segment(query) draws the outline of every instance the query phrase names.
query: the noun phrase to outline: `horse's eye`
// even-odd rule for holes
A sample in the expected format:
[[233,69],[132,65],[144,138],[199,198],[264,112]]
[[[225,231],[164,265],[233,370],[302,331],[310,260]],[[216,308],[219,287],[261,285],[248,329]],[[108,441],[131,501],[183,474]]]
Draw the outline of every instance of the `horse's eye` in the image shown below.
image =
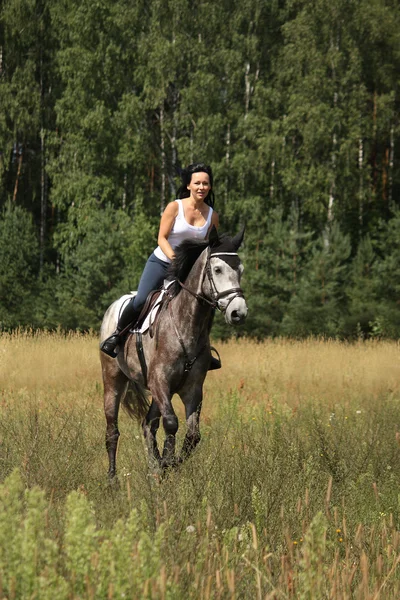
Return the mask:
[[220,267],[215,267],[214,269],[214,273],[218,275],[219,273],[220,275],[222,271]]

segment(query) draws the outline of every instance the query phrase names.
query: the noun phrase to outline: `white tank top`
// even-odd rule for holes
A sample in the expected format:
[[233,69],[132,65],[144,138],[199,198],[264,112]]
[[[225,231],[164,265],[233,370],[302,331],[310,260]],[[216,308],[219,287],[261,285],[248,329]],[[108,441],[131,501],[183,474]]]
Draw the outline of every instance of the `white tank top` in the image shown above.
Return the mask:
[[[184,239],[205,239],[210,226],[213,210],[210,206],[208,213],[207,219],[204,225],[200,227],[191,225],[185,220],[183,204],[181,199],[174,200],[178,203],[178,213],[176,217],[170,233],[168,237],[168,241],[174,250]],[[172,262],[164,253],[159,246],[155,249],[154,253],[157,258],[166,262]]]

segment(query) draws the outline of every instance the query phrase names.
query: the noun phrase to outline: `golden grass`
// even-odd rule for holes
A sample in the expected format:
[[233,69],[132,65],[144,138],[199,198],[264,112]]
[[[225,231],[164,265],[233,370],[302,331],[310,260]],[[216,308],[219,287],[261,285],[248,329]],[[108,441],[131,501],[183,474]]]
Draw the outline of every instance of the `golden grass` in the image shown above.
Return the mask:
[[[350,344],[332,340],[318,340],[294,341],[278,339],[259,343],[249,340],[230,341],[216,344],[220,352],[223,364],[222,370],[209,373],[205,385],[206,404],[211,411],[212,404],[233,391],[239,391],[241,397],[247,404],[254,405],[282,402],[292,407],[307,399],[331,405],[349,398],[362,400],[365,396],[378,398],[383,394],[399,392],[400,383],[400,343],[373,341]],[[45,332],[0,334],[0,390],[37,392],[83,391],[101,385],[101,374],[97,336],[72,333],[66,335]]]
[[97,338],[95,336],[72,333],[66,335],[44,332],[19,332],[12,334],[0,334],[0,389],[17,391],[24,389],[31,392],[46,391],[65,391],[82,390],[96,382],[101,382],[101,373]]
[[[104,446],[105,427],[98,340],[94,335],[20,332],[0,335],[0,472],[2,480],[17,467],[27,488],[38,485],[45,490],[52,504],[49,535],[58,541],[65,517],[64,501],[70,492],[79,488],[94,508],[102,537],[118,518],[126,518],[131,508],[139,510],[141,531],[160,536],[160,562],[170,585],[180,586],[176,598],[220,597],[253,598],[324,598],[381,600],[400,597],[398,576],[399,552],[399,424],[398,420],[400,344],[393,342],[361,342],[350,344],[332,340],[267,340],[262,343],[246,340],[215,343],[222,357],[223,370],[210,372],[206,380],[201,447],[179,470],[172,472],[161,482],[149,476],[141,431],[122,416],[118,464],[122,490],[115,494],[106,488],[107,457]],[[151,573],[143,569],[144,586],[158,581],[158,567]],[[178,399],[174,404],[181,421],[184,411]],[[88,557],[88,564],[97,565],[98,554]],[[193,538],[187,526],[195,527]],[[123,578],[123,565],[117,573]]]
[[279,401],[294,406],[306,399],[317,401],[331,405],[348,398],[354,399],[359,398],[361,403],[365,396],[377,398],[388,392],[398,392],[400,385],[400,344],[396,342],[369,341],[351,344],[333,340],[323,340],[311,339],[304,341],[296,341],[277,339],[259,343],[249,340],[230,341],[219,346],[223,362],[223,370],[209,373],[206,388],[214,394],[241,388],[243,397],[255,404]]

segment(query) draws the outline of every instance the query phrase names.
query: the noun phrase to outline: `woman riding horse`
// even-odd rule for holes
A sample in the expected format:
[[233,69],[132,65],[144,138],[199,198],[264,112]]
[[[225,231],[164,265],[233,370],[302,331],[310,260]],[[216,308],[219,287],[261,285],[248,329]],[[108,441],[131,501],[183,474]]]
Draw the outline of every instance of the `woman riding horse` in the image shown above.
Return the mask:
[[[184,239],[206,239],[212,227],[218,227],[219,222],[218,215],[214,210],[213,176],[211,167],[201,163],[195,163],[190,165],[181,172],[182,184],[178,191],[178,199],[170,203],[166,208],[161,218],[158,237],[158,246],[150,256],[146,264],[140,280],[136,296],[130,300],[120,316],[116,329],[111,336],[101,344],[101,350],[113,358],[117,356],[117,349],[121,340],[120,333],[131,324],[135,324],[150,292],[161,287],[166,277],[168,268],[174,256],[174,250]],[[218,359],[211,356],[210,369],[218,369],[221,365]]]
[[[247,315],[247,306],[240,283],[243,269],[238,253],[243,238],[244,230],[232,238],[228,236],[219,236],[214,226],[207,240],[186,239],[177,246],[170,270],[171,282],[165,293],[153,331],[149,328],[141,334],[129,334],[121,350],[114,360],[101,351],[102,372],[104,388],[104,407],[107,424],[106,431],[106,446],[109,458],[109,480],[114,481],[116,477],[116,455],[119,437],[118,420],[119,408],[121,404],[142,423],[151,467],[164,471],[179,464],[188,457],[200,441],[199,421],[203,396],[203,385],[210,363],[210,345],[209,334],[211,321],[215,310],[220,310],[229,325],[238,325],[243,323]],[[100,335],[101,341],[108,339],[116,325],[119,313],[128,296],[122,296],[109,307],[103,319]],[[186,433],[179,455],[175,451],[178,420],[171,401],[175,393],[179,395],[185,407],[186,419]],[[159,450],[156,437],[161,420],[165,434],[163,452]],[[150,393],[151,406],[148,402],[147,389]],[[138,348],[138,336],[143,342]]]

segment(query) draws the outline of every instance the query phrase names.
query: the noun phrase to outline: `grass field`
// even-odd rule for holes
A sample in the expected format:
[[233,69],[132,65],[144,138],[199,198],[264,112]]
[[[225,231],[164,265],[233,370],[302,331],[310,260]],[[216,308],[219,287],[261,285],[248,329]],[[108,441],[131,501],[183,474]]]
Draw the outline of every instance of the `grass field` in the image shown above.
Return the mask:
[[[106,478],[108,464],[104,443],[105,429],[97,338],[89,335],[23,334],[0,335],[0,598],[31,599],[193,598],[280,599],[400,599],[400,344],[385,342],[347,344],[334,341],[242,341],[217,344],[224,368],[207,376],[202,419],[202,442],[191,459],[161,482],[148,472],[141,429],[121,412],[118,462],[120,489],[109,489]],[[180,419],[179,443],[185,432],[182,408],[178,397],[174,403]]]

